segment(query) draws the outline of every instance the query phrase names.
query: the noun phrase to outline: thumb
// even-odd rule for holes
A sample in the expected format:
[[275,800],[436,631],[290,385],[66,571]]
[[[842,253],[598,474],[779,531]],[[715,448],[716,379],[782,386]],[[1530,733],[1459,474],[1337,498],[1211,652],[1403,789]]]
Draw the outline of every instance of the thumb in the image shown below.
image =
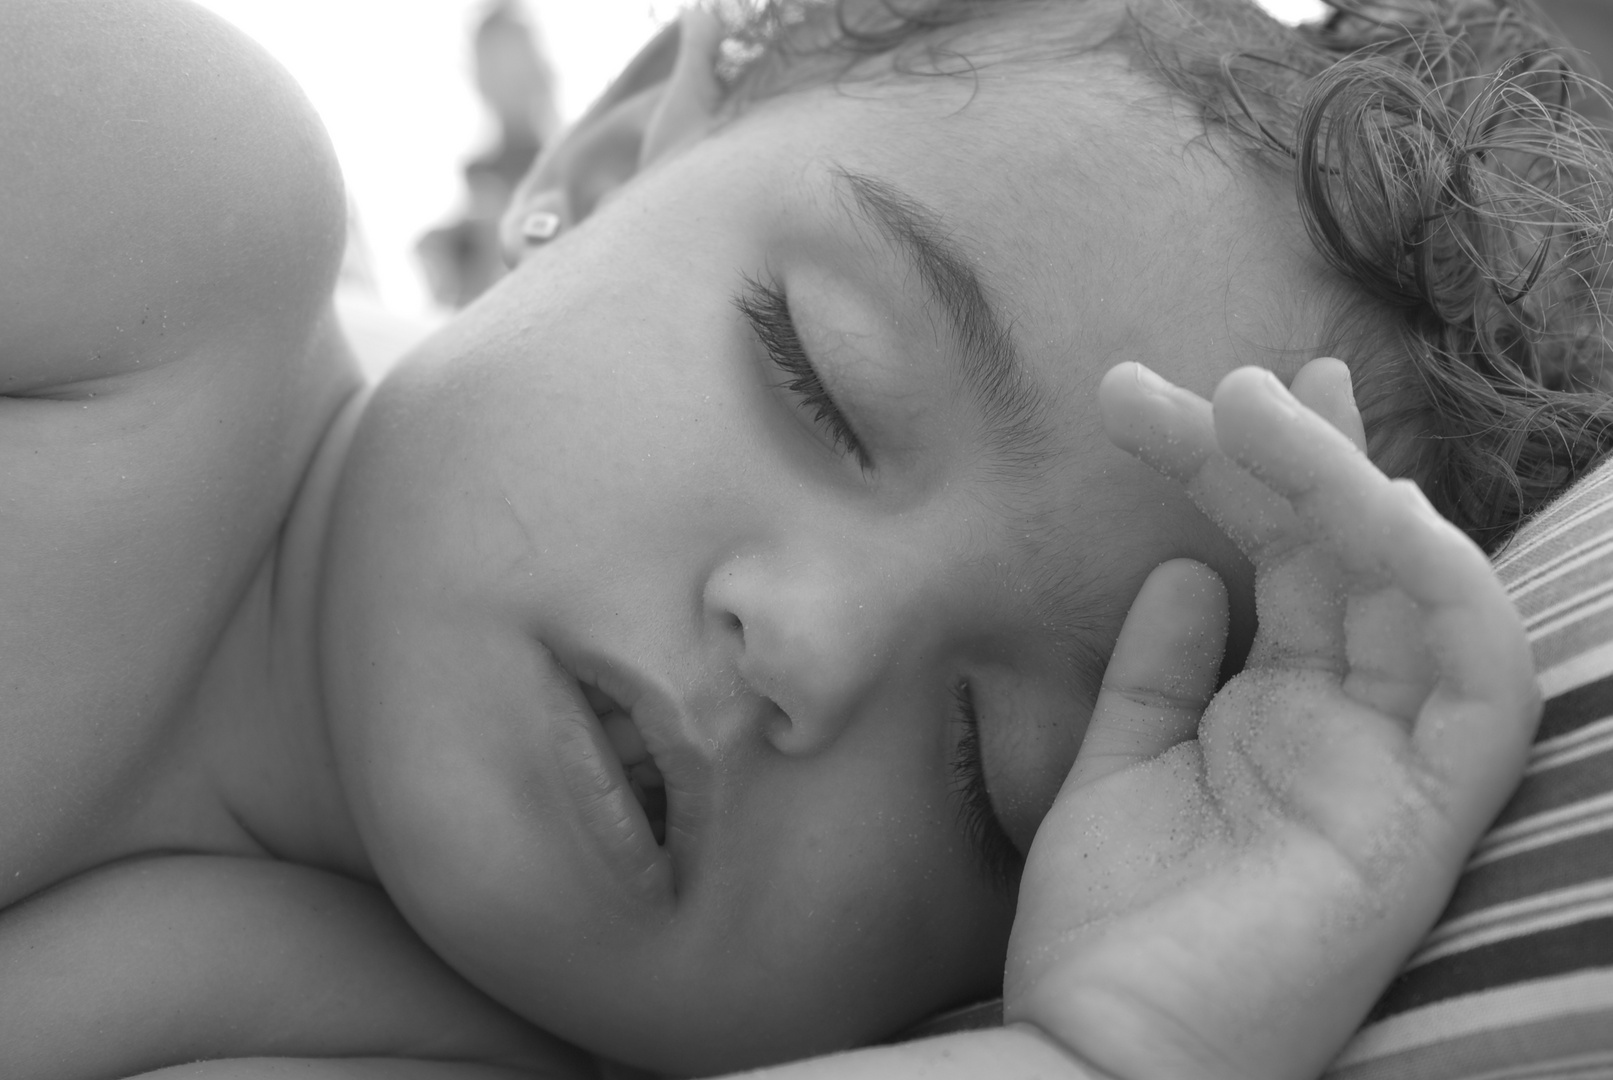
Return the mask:
[[1071,792],[1140,761],[1151,759],[1195,735],[1200,718],[1215,691],[1228,628],[1227,591],[1219,576],[1202,563],[1179,558],[1162,564],[1149,575],[1129,610],[1110,661],[1082,745],[1060,794]]

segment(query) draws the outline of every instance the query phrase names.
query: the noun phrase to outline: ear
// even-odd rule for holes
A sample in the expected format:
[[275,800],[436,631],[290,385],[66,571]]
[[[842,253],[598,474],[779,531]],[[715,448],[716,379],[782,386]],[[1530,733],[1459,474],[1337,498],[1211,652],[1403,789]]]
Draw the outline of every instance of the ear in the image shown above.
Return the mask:
[[719,22],[708,12],[692,8],[654,37],[582,118],[541,154],[516,191],[500,225],[500,239],[506,262],[513,267],[527,251],[587,217],[604,198],[656,161],[693,142],[712,128],[722,93],[714,70],[723,34]]

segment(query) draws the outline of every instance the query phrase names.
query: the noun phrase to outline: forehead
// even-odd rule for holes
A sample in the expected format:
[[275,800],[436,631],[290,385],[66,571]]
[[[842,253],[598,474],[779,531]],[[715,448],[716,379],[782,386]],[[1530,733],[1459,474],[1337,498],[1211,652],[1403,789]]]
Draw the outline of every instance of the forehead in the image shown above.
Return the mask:
[[1093,54],[1058,65],[993,64],[959,76],[881,78],[790,94],[756,117],[788,149],[785,182],[805,190],[822,215],[853,218],[870,243],[894,244],[890,221],[881,221],[848,173],[866,178],[913,205],[971,278],[1051,413],[1065,461],[1108,447],[1094,406],[1096,382],[1116,363],[1134,359],[1207,396],[1224,373],[1249,362],[1282,371],[1312,357],[1339,287],[1310,249],[1292,190],[1213,147],[1198,120],[1115,54]]
[[[1277,367],[1314,344],[1338,285],[1311,251],[1289,182],[1263,174],[1212,143],[1197,115],[1117,54],[1104,52],[1045,62],[987,61],[959,75],[872,77],[793,92],[758,106],[748,120],[788,132],[804,174],[844,167],[886,181],[934,212],[942,231],[969,260],[1025,352],[1054,384],[1084,392],[1111,364],[1131,359],[1174,368],[1184,385],[1207,390],[1229,368],[1251,362]],[[1070,362],[1077,355],[1108,360],[1099,366]],[[1194,343],[1191,359],[1179,355],[1184,339]]]

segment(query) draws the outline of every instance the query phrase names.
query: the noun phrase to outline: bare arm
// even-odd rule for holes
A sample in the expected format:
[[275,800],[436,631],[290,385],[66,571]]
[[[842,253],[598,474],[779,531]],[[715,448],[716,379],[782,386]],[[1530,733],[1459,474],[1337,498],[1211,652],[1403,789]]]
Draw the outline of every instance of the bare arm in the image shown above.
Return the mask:
[[379,889],[322,871],[268,860],[208,856],[165,856],[120,863],[83,875],[0,915],[0,1076],[47,1080],[95,1080],[210,1058],[383,1056],[473,1062],[519,1068],[538,1076],[590,1076],[587,1057],[522,1021],[459,978],[414,935]]
[[466,1063],[374,1058],[328,1059],[254,1058],[189,1063],[141,1074],[132,1080],[544,1080],[549,1075],[566,1075]]
[[[868,1049],[804,1061],[750,1075],[785,1080],[900,1080],[923,1077],[929,1080],[980,1080],[983,1076],[1005,1080],[1107,1080],[1099,1074],[1081,1067],[1057,1044],[1025,1025],[1015,1025],[1007,1028],[947,1036],[898,1046]],[[546,1080],[550,1073],[457,1063],[374,1059],[313,1060],[245,1059],[194,1063],[145,1073],[131,1080]],[[620,1080],[637,1080],[646,1073],[623,1072]],[[599,1074],[600,1080],[618,1080],[608,1069]]]

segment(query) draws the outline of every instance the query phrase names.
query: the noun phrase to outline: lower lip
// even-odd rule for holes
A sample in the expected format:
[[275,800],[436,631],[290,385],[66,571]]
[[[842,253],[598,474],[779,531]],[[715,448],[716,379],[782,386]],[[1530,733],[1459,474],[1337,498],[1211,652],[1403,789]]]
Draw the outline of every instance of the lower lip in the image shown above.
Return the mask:
[[592,848],[629,891],[655,903],[670,899],[672,892],[671,862],[666,850],[656,843],[648,819],[632,793],[624,771],[599,720],[587,704],[577,683],[545,649],[541,653],[543,673],[553,692],[545,696],[552,703],[546,719],[553,735],[554,758],[583,831],[593,840]]

